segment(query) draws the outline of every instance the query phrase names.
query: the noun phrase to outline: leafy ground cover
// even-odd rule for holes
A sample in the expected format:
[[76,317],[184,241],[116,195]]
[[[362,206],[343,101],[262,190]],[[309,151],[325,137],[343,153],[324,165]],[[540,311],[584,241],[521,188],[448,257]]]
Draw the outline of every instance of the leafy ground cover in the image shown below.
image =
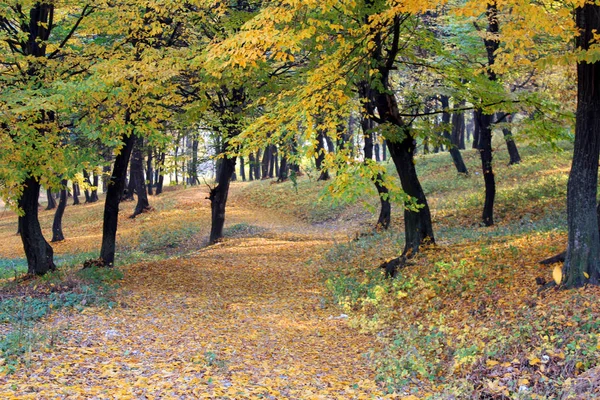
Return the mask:
[[[14,278],[24,267],[13,214],[5,210],[0,218],[3,289],[0,300],[1,362],[0,393],[3,397],[32,398],[64,397],[107,398],[389,398],[594,398],[598,386],[599,290],[559,291],[539,285],[552,280],[552,267],[539,266],[538,261],[563,250],[566,242],[564,199],[569,156],[567,151],[550,155],[535,148],[522,148],[523,164],[509,167],[501,152],[497,158],[498,187],[497,226],[488,229],[479,226],[481,180],[476,152],[464,152],[471,176],[456,176],[447,154],[420,156],[418,166],[432,205],[438,245],[425,250],[392,281],[384,279],[378,265],[401,252],[403,241],[401,220],[395,218],[390,232],[371,233],[374,215],[351,203],[318,201],[326,187],[304,178],[294,183],[273,184],[269,181],[234,184],[225,241],[205,248],[209,217],[205,191],[201,188],[171,190],[152,201],[156,211],[120,221],[119,270],[124,275],[104,276],[104,271],[79,272],[73,267],[95,253],[100,237],[100,204],[69,207],[65,216],[66,241],[55,246],[63,272],[59,275],[15,285]],[[45,233],[50,229],[52,212],[41,212]],[[123,215],[128,215],[133,204],[123,204]],[[364,201],[377,205],[377,199],[364,197]]]

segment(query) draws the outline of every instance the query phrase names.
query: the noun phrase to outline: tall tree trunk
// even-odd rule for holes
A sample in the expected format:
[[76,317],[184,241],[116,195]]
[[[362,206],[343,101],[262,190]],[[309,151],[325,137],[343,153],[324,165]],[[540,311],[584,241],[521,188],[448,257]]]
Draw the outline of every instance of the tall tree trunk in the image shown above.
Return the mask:
[[492,226],[494,223],[493,214],[494,216],[494,205],[496,188],[495,187],[495,178],[493,170],[492,132],[492,126],[494,118],[493,115],[483,114],[482,110],[477,110],[476,115],[477,120],[476,125],[480,125],[480,132],[479,149],[485,186],[485,201],[482,216],[482,220],[485,226]]
[[374,150],[375,158],[376,162],[381,162],[380,149],[381,146],[380,145],[375,136],[375,134],[373,140],[375,142],[374,146]]
[[382,155],[381,160],[385,162],[387,159],[387,143],[385,139],[382,142],[381,147],[381,151]]
[[257,150],[255,157],[255,169],[254,173],[255,179],[260,180],[262,177],[261,172],[261,166],[260,162],[261,158],[261,149]]
[[51,189],[47,189],[46,191],[47,195],[47,205],[46,210],[50,210],[55,209],[57,205],[56,202],[56,201],[52,193]]
[[58,206],[56,210],[53,222],[52,230],[53,234],[51,242],[56,242],[65,240],[62,228],[62,220],[67,203],[67,180],[63,179],[61,182],[60,198]]
[[79,205],[80,203],[79,197],[80,193],[79,184],[75,182],[73,182],[73,205]]
[[48,272],[56,269],[53,259],[53,249],[45,239],[40,226],[38,216],[38,202],[40,187],[39,181],[32,177],[25,178],[23,191],[18,201],[19,208],[23,211],[23,215],[18,217],[18,228],[23,244],[28,264],[28,274],[33,275],[43,275]]
[[249,180],[252,181],[254,180],[254,172],[255,170],[254,166],[255,160],[254,155],[251,151],[249,154]]
[[275,165],[278,158],[277,151],[277,147],[274,145],[270,145],[270,154],[271,154],[269,167],[268,172],[268,177],[273,179],[274,175]]
[[390,89],[389,76],[399,50],[400,29],[401,19],[396,16],[392,30],[392,38],[391,45],[384,57],[383,41],[380,33],[374,37],[374,57],[378,64],[379,82],[373,82],[371,88],[375,93],[374,98],[379,117],[382,121],[396,127],[394,134],[386,137],[387,144],[390,154],[400,178],[402,189],[410,198],[414,199],[420,208],[415,211],[409,210],[406,206],[404,211],[405,233],[406,244],[402,255],[408,257],[418,251],[421,245],[428,242],[435,243],[430,212],[425,194],[419,181],[414,162],[415,140],[411,135],[410,128],[403,120],[400,114],[395,94]]
[[[123,139],[124,146],[116,157],[115,160],[112,174],[109,181],[105,204],[103,222],[103,234],[100,256],[105,266],[113,266],[114,262],[116,247],[116,237],[118,222],[119,205],[121,200],[121,196],[124,188],[128,164],[135,142],[135,136],[131,134]],[[125,117],[125,124],[130,123],[130,113],[128,111]]]
[[148,146],[147,152],[146,175],[148,182],[147,188],[148,194],[149,195],[153,195],[154,176],[153,165],[153,154],[154,154],[152,146]]
[[326,149],[325,151],[326,135],[320,128],[317,135],[317,147],[315,155],[315,162],[317,170],[319,174],[318,181],[324,181],[330,179],[328,170],[324,167],[323,163],[325,158]]
[[137,203],[134,211],[130,218],[134,218],[140,214],[151,209],[149,204],[144,176],[144,171],[143,162],[144,160],[142,151],[143,147],[143,138],[138,137],[134,146],[130,167],[135,183],[135,188],[137,195]]
[[[380,211],[376,227],[386,230],[388,229],[391,221],[391,205],[389,199],[389,190],[383,183],[383,176],[379,172],[372,180],[377,190],[380,201]],[[361,124],[364,135],[364,147],[365,165],[372,161],[373,157],[373,125],[374,127],[373,121],[368,118],[368,115],[372,115],[370,112],[361,119]]]
[[287,157],[285,153],[284,152],[281,156],[281,160],[278,175],[278,182],[283,182],[287,180],[288,178],[288,172],[289,168],[288,166]]
[[476,116],[476,111],[474,111],[473,114],[473,137],[472,148],[475,149],[479,149],[480,137],[481,127]]
[[[494,205],[496,188],[493,167],[492,130],[494,119],[494,115],[485,114],[481,109],[475,109],[474,115],[476,128],[479,125],[479,133],[478,148],[480,152],[483,173],[485,185],[485,201],[482,215],[482,219],[485,226],[492,226],[494,223]],[[484,38],[484,43],[486,48],[488,59],[488,65],[487,76],[489,81],[493,82],[497,80],[496,74],[492,67],[495,63],[495,54],[499,47],[499,43],[495,37],[499,31],[496,3],[494,2],[487,4],[487,14],[488,26],[487,31],[489,35]]]
[[236,157],[226,154],[224,158],[222,158],[223,163],[219,174],[216,178],[217,186],[211,189],[209,197],[211,202],[212,220],[209,243],[213,244],[220,240],[223,236],[223,230],[225,219],[226,204],[227,202],[231,178],[235,171]]
[[[572,166],[568,182],[567,205],[568,233],[568,244],[566,257],[563,269],[563,283],[566,288],[580,287],[587,283],[598,285],[600,281],[600,240],[596,199],[598,180],[598,164],[600,153],[600,120],[598,116],[600,109],[600,62],[588,63],[583,61],[577,64],[578,92],[574,148]],[[576,21],[581,33],[576,39],[577,47],[586,50],[590,48],[590,43],[595,42],[596,32],[600,31],[600,6],[588,3],[576,9]]]
[[240,164],[239,171],[240,169],[240,176],[242,180],[242,181],[246,181],[246,177],[245,168],[244,159],[241,155],[239,158]]
[[[513,138],[512,133],[507,127],[503,127],[502,130],[503,134],[507,147],[508,152],[510,158],[509,165],[515,165],[520,163],[521,159],[516,143]],[[502,112],[496,114],[497,121],[501,122],[512,123],[512,116]]]
[[267,145],[264,150],[263,152],[263,156],[261,164],[261,169],[262,177],[263,179],[267,179],[269,174],[269,168],[271,161],[271,146]]
[[[452,139],[451,143],[460,150],[465,150],[465,116],[463,112],[454,112],[452,115]],[[465,107],[466,102],[463,100],[458,103],[458,107]]]
[[98,195],[98,191],[97,191],[99,184],[99,179],[98,175],[95,171],[94,173],[93,180],[93,185],[92,183],[93,188],[91,189],[90,198],[90,202],[96,202],[99,200]]
[[[127,187],[123,192],[123,196],[122,201],[132,201],[134,200],[135,188],[136,187],[135,176],[133,169],[130,164],[129,169],[129,178],[127,182]],[[131,161],[130,159],[130,163],[131,165]]]
[[448,148],[454,164],[456,168],[458,173],[468,174],[468,171],[461,154],[458,148],[453,141],[453,137],[448,129],[451,119],[451,114],[447,111],[445,111],[449,109],[449,97],[442,94],[441,98],[441,103],[444,110],[442,114],[442,123],[444,127],[443,134],[444,139],[448,142]]
[[157,166],[158,172],[159,172],[157,181],[155,194],[159,195],[161,194],[163,190],[164,180],[164,165],[166,158],[166,153],[162,151],[159,157]]
[[191,165],[192,165],[190,177],[191,181],[191,185],[196,185],[200,183],[198,175],[198,168],[199,164],[198,157],[199,141],[197,135],[195,134],[192,141],[192,160]]

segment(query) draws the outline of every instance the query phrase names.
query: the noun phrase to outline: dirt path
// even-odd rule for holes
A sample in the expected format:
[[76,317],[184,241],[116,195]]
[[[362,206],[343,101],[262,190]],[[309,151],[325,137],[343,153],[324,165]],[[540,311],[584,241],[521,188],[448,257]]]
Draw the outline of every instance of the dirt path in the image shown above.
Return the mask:
[[374,382],[374,374],[364,356],[374,344],[374,338],[351,329],[339,311],[326,303],[318,267],[306,262],[329,244],[326,230],[286,233],[280,220],[237,207],[232,208],[232,219],[242,221],[247,217],[271,230],[266,237],[238,238],[179,258],[153,263],[136,264],[126,269],[116,309],[88,308],[81,313],[57,313],[48,321],[60,338],[54,347],[45,352],[31,354],[28,366],[7,377],[0,377],[0,398],[188,399],[193,398],[236,399],[258,398],[267,399],[370,399],[383,398]]

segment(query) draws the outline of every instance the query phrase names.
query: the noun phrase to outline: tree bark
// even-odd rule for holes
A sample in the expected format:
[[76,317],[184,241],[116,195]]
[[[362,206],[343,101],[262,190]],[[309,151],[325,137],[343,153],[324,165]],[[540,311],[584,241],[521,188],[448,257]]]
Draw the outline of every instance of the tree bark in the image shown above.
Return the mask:
[[162,151],[158,159],[157,170],[158,168],[158,177],[157,181],[155,194],[159,195],[161,194],[163,190],[164,180],[164,165],[166,157],[166,153]]
[[442,134],[444,138],[448,143],[448,149],[458,173],[468,174],[468,171],[461,154],[460,151],[456,145],[453,140],[453,136],[448,129],[451,119],[451,114],[447,111],[449,108],[449,97],[442,94],[441,98],[441,105],[444,110],[442,114],[442,122],[444,129]]
[[98,173],[94,172],[92,188],[90,195],[90,202],[96,202],[99,200],[98,195],[98,190],[99,180]]
[[132,157],[130,166],[132,175],[135,182],[135,190],[137,194],[137,203],[134,211],[130,218],[134,218],[138,215],[151,209],[148,199],[144,175],[143,161],[144,161],[142,150],[143,148],[143,138],[139,137],[136,140],[132,154]]
[[147,153],[146,171],[146,175],[148,182],[147,188],[148,194],[149,195],[153,195],[154,176],[153,165],[153,154],[154,154],[152,146],[148,146]]
[[278,182],[283,182],[287,180],[288,178],[289,168],[287,160],[287,156],[284,154],[282,154],[281,159],[280,165],[278,173]]
[[[512,133],[508,128],[504,127],[502,130],[503,134],[507,147],[508,152],[510,158],[509,165],[515,165],[520,163],[521,159],[516,143],[513,138]],[[497,117],[497,121],[503,122],[503,121],[508,123],[512,122],[512,116],[505,113],[499,112],[496,117]]]
[[330,178],[328,170],[324,168],[323,164],[325,157],[326,149],[325,151],[326,134],[319,128],[317,136],[317,147],[315,157],[315,162],[317,170],[319,174],[318,181],[322,181],[329,180]]
[[57,204],[52,192],[51,189],[47,189],[46,191],[47,197],[47,205],[46,210],[51,210],[56,208]]
[[251,151],[249,154],[249,180],[252,181],[254,180],[254,166],[255,160],[254,155]]
[[271,146],[267,145],[264,150],[263,152],[263,156],[261,164],[262,169],[261,170],[262,175],[262,179],[267,179],[269,176],[269,167],[271,163],[272,154],[271,151]]
[[212,220],[209,242],[213,244],[219,241],[223,236],[223,230],[225,219],[226,204],[227,202],[231,178],[235,171],[236,157],[227,155],[222,160],[222,168],[220,169],[220,173],[216,178],[217,186],[211,189],[210,192],[209,198],[211,202]]
[[416,172],[414,159],[415,141],[411,135],[410,128],[401,117],[396,98],[390,87],[389,78],[390,72],[393,68],[399,49],[400,27],[401,22],[399,17],[395,17],[391,29],[392,37],[390,46],[384,56],[383,42],[381,34],[377,34],[374,39],[374,57],[378,64],[379,75],[377,84],[371,83],[371,89],[374,93],[375,104],[381,121],[397,128],[394,132],[386,130],[385,138],[390,154],[400,178],[402,189],[410,198],[415,200],[420,208],[415,211],[409,210],[406,206],[404,211],[405,231],[405,237],[406,241],[403,255],[408,257],[417,252],[423,243],[435,243],[430,212],[426,197],[419,180]]
[[58,206],[56,210],[53,222],[52,230],[53,234],[51,242],[56,242],[65,240],[62,228],[62,220],[67,203],[67,180],[62,179],[61,183],[60,198]]
[[480,135],[481,128],[479,124],[476,116],[476,112],[474,110],[473,115],[473,137],[472,148],[475,149],[479,149]]
[[[482,220],[485,226],[492,226],[494,223],[494,205],[496,189],[493,168],[492,129],[494,121],[494,115],[486,114],[480,109],[476,108],[474,112],[476,131],[479,126],[479,137],[477,149],[479,148],[482,165],[482,169],[485,185],[485,201],[482,216]],[[496,52],[500,45],[495,37],[499,31],[496,3],[492,2],[487,4],[487,15],[488,24],[487,31],[489,35],[484,38],[484,42],[486,49],[488,60],[487,76],[489,81],[493,82],[497,80],[497,76],[495,72],[492,68],[495,63]]]
[[79,205],[80,203],[79,197],[80,193],[80,191],[78,183],[74,182],[73,183],[73,205]]
[[242,181],[246,181],[246,176],[245,169],[244,158],[240,156],[239,158],[240,164],[239,171],[240,169],[240,176],[242,180]]
[[[563,268],[563,283],[566,288],[580,287],[587,283],[598,285],[600,281],[600,238],[596,202],[598,179],[598,164],[600,153],[600,120],[598,116],[600,109],[600,63],[596,62],[591,64],[583,61],[577,64],[578,94],[573,160],[568,182],[567,204],[568,238],[567,254]],[[600,30],[600,6],[588,3],[576,9],[576,21],[581,33],[576,39],[577,47],[586,50],[590,48],[590,43],[594,41],[595,34]]]
[[40,226],[38,216],[38,202],[40,186],[39,182],[33,177],[27,177],[24,182],[24,186],[22,194],[18,201],[18,205],[24,214],[18,218],[18,228],[23,244],[28,264],[28,274],[33,275],[43,275],[48,272],[56,269],[53,259],[53,249],[45,239]]
[[[113,171],[109,180],[105,203],[103,222],[103,233],[100,257],[105,266],[113,266],[115,257],[116,245],[116,236],[118,224],[118,216],[121,197],[125,184],[126,175],[130,157],[134,146],[135,136],[131,134],[123,139],[124,146],[116,157],[114,164]],[[130,115],[127,111],[125,118],[126,123],[130,122]]]
[[485,226],[492,226],[494,223],[494,205],[496,189],[495,184],[495,176],[493,170],[492,134],[492,128],[494,116],[485,114],[480,110],[476,110],[476,124],[480,126],[480,134],[479,149],[485,186],[485,199],[482,216],[482,220]]

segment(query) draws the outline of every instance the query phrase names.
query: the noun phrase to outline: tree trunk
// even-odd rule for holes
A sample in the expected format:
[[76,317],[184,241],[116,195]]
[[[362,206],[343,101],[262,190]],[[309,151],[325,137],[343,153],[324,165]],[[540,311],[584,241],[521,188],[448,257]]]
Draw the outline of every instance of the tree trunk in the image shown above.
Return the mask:
[[[460,112],[456,112],[452,114],[452,139],[451,143],[460,150],[465,150],[465,117],[464,113]],[[458,103],[458,107],[465,107],[466,102],[463,100]]]
[[[583,61],[577,64],[578,90],[578,98],[575,133],[575,141],[572,166],[568,182],[567,205],[568,231],[568,244],[566,257],[563,269],[563,283],[566,288],[580,287],[587,283],[598,285],[600,281],[600,240],[596,199],[598,179],[598,164],[600,153],[600,121],[598,114],[600,107],[600,63],[596,62],[592,64]],[[576,21],[581,33],[576,39],[577,47],[586,50],[590,48],[590,43],[595,41],[596,32],[600,31],[600,6],[588,3],[576,9]]]
[[211,189],[209,197],[211,204],[212,217],[209,243],[213,244],[220,240],[223,236],[223,230],[225,219],[226,206],[231,178],[235,171],[236,160],[236,156],[230,156],[226,154],[224,158],[222,158],[223,163],[219,174],[216,178],[217,186]]
[[159,161],[158,166],[159,172],[157,181],[155,194],[159,195],[161,194],[163,190],[164,180],[164,165],[166,157],[166,153],[162,152],[159,157]]
[[246,181],[246,176],[245,169],[244,158],[240,156],[239,158],[240,164],[239,171],[240,169],[240,176],[242,180],[242,181]]
[[481,128],[478,122],[478,120],[476,116],[476,112],[474,110],[473,115],[473,137],[472,148],[475,149],[479,149],[480,135]]
[[284,154],[282,154],[281,159],[278,176],[278,182],[283,182],[287,180],[288,178],[288,171],[289,169],[287,160],[287,156]]
[[395,95],[390,88],[389,76],[399,50],[401,19],[396,17],[392,29],[392,36],[391,45],[384,57],[383,40],[380,33],[374,37],[373,56],[378,65],[378,82],[369,83],[374,94],[374,102],[381,120],[396,128],[394,132],[387,130],[385,137],[390,154],[400,178],[403,191],[421,207],[414,212],[405,207],[404,216],[406,241],[403,256],[408,257],[417,252],[423,243],[435,243],[430,212],[425,194],[420,183],[416,172],[414,159],[415,141],[410,132],[410,128],[401,117]]
[[73,183],[73,205],[79,205],[80,203],[79,197],[80,191],[78,183],[74,182]]
[[146,175],[148,182],[147,188],[148,194],[149,195],[153,195],[154,176],[153,165],[153,155],[154,153],[152,147],[149,146],[147,152]]
[[254,166],[255,160],[254,155],[251,151],[249,154],[249,180],[252,181],[254,180]]
[[[494,121],[494,115],[484,114],[481,109],[475,109],[474,114],[476,130],[479,126],[479,136],[477,146],[480,152],[483,173],[485,185],[485,201],[482,215],[482,219],[485,226],[492,226],[494,223],[493,212],[496,188],[495,185],[495,177],[493,171],[492,128]],[[488,65],[487,76],[489,81],[493,82],[497,80],[496,73],[492,68],[495,63],[496,52],[500,46],[495,36],[499,31],[496,3],[492,2],[487,4],[487,14],[488,26],[487,31],[489,35],[484,38],[484,42],[488,58]]]
[[476,110],[476,125],[480,126],[479,150],[482,164],[482,169],[485,185],[485,201],[482,215],[482,219],[485,226],[491,226],[495,223],[493,217],[494,211],[494,205],[496,188],[495,187],[495,178],[493,170],[492,134],[493,115],[486,115],[480,110]]
[[[508,128],[504,127],[502,130],[503,134],[507,147],[508,152],[510,158],[509,165],[515,165],[520,163],[521,159],[516,143],[513,138],[512,133]],[[501,112],[498,112],[496,118],[497,116],[497,121],[510,123],[512,120],[512,116]]]
[[99,179],[98,174],[94,171],[93,183],[92,185],[93,187],[90,194],[90,202],[96,202],[100,199],[98,197],[98,193],[97,189],[99,184]]
[[[131,134],[127,137],[123,138],[124,146],[116,157],[114,164],[113,171],[108,184],[108,188],[106,196],[103,221],[103,235],[100,256],[105,266],[113,266],[114,262],[116,247],[116,237],[118,222],[119,205],[125,184],[127,169],[135,140],[135,136]],[[128,111],[125,117],[126,124],[129,123],[130,116]]]
[[51,189],[47,189],[46,191],[47,195],[47,205],[46,210],[50,210],[55,209],[57,205],[56,202],[56,201],[52,193]]
[[445,111],[449,109],[449,97],[442,94],[441,99],[442,108],[445,110],[442,114],[442,123],[444,127],[443,134],[444,139],[448,142],[448,148],[454,164],[456,168],[458,173],[468,174],[468,171],[461,154],[458,148],[455,144],[453,140],[453,136],[448,129],[451,119],[451,114],[447,111]]
[[38,202],[40,186],[39,182],[33,177],[28,177],[24,182],[24,186],[22,194],[18,201],[18,205],[24,214],[18,218],[18,228],[23,244],[28,264],[28,274],[33,275],[43,275],[48,272],[56,269],[53,259],[53,249],[45,239],[40,226],[38,216]]
[[144,175],[143,161],[144,161],[142,150],[143,148],[143,138],[138,137],[134,146],[130,167],[133,178],[134,176],[135,186],[135,190],[137,194],[137,203],[134,211],[130,218],[134,218],[138,215],[146,211],[151,210],[148,199]]
[[276,163],[278,158],[277,151],[277,147],[274,145],[270,145],[270,155],[271,153],[269,168],[268,172],[268,176],[269,178],[273,178],[276,167]]
[[[125,190],[124,188],[122,201],[133,201],[134,199],[135,188],[136,184],[135,179],[135,175],[133,169],[130,164],[129,169],[129,178],[127,182],[127,186]],[[130,163],[131,165],[131,161],[130,159]]]
[[385,139],[384,139],[381,145],[381,153],[382,155],[381,160],[385,162],[387,159],[387,143]]
[[200,183],[198,175],[198,168],[199,164],[198,157],[199,141],[197,135],[194,135],[192,142],[192,161],[191,165],[192,165],[190,177],[191,181],[191,185],[196,185]]
[[65,209],[67,205],[67,180],[62,179],[61,183],[60,198],[58,206],[55,213],[52,229],[53,234],[51,242],[56,242],[65,240],[62,230],[62,218],[64,214]]
[[262,177],[263,179],[267,179],[269,174],[269,168],[271,161],[272,154],[271,153],[271,146],[267,145],[264,150],[263,152],[263,156],[261,166],[262,170],[261,168]]
[[320,128],[317,135],[317,147],[315,157],[315,162],[317,170],[319,174],[318,181],[322,181],[329,180],[329,176],[328,169],[324,168],[323,164],[325,157],[326,150],[325,149],[326,135]]
[[254,177],[256,180],[260,180],[261,178],[261,166],[260,162],[261,158],[261,150],[257,150],[255,157],[254,166]]
[[[389,199],[389,190],[383,183],[383,176],[379,172],[372,180],[377,190],[380,201],[380,211],[376,227],[378,229],[388,230],[391,220],[391,205]],[[364,147],[365,163],[368,164],[373,158],[373,122],[366,116],[362,119],[361,123],[364,135]]]

